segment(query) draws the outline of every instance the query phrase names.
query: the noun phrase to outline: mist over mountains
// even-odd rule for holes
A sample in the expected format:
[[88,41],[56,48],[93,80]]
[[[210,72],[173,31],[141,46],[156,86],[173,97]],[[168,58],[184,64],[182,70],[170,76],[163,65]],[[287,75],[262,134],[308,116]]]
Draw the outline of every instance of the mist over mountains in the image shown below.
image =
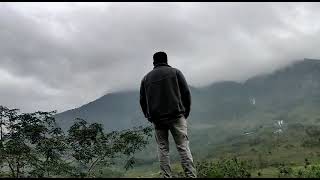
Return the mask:
[[[312,59],[304,59],[272,73],[253,77],[242,83],[230,81],[224,81],[212,84],[208,86],[200,88],[190,87],[192,95],[192,108],[188,121],[194,126],[190,128],[199,128],[223,122],[252,121],[258,121],[263,122],[269,119],[285,118],[291,115],[290,112],[302,107],[311,110],[317,108],[320,103],[320,60]],[[73,109],[57,114],[56,118],[63,129],[67,129],[73,122],[74,118],[83,118],[90,122],[102,123],[107,130],[116,130],[128,128],[141,125],[149,125],[149,123],[144,117],[141,111],[139,103],[139,91],[125,91],[121,92],[107,94],[96,100],[77,108]]]

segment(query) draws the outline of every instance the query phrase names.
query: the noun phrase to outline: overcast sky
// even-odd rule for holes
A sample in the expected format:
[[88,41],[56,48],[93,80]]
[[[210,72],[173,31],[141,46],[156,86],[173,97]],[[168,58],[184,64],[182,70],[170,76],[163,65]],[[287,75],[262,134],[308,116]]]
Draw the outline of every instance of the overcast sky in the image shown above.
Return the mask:
[[318,58],[320,43],[320,3],[314,3],[133,3],[29,3],[6,3],[0,2],[0,104],[13,108],[19,108],[25,112],[40,110],[55,110],[62,111],[77,107],[94,100],[107,93],[131,89],[138,89],[143,75],[152,69],[152,55],[157,51],[167,51],[169,64],[180,69],[184,74],[190,85],[198,87],[207,85],[214,82],[225,80],[243,81],[253,76],[263,73],[269,73],[302,58]]

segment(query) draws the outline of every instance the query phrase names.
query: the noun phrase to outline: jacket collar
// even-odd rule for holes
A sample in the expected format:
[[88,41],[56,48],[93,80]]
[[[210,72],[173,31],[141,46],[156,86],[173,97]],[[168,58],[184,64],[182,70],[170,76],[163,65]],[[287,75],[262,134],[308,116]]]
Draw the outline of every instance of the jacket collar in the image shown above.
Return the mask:
[[165,66],[172,67],[166,63],[158,63],[156,64],[155,64],[153,69],[157,68],[161,66]]

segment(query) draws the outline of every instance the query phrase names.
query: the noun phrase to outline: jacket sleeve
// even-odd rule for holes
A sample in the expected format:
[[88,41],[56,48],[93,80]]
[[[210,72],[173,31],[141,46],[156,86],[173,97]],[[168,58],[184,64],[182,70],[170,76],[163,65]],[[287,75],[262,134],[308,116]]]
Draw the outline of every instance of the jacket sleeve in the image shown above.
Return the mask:
[[184,107],[185,107],[185,111],[184,115],[187,119],[190,113],[191,105],[191,94],[187,83],[184,76],[181,71],[177,70],[177,77],[180,91],[181,97],[182,102]]
[[148,118],[147,113],[147,107],[146,98],[144,84],[144,79],[142,79],[140,87],[140,105],[143,113],[146,118]]

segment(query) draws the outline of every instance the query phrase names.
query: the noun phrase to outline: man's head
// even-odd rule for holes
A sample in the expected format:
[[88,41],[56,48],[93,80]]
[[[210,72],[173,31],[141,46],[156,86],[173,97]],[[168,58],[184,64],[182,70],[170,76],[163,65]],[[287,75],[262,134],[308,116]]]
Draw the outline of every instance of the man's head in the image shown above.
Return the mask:
[[156,52],[153,56],[153,61],[154,59],[153,64],[155,65],[160,63],[164,63],[167,64],[167,54],[164,52]]

